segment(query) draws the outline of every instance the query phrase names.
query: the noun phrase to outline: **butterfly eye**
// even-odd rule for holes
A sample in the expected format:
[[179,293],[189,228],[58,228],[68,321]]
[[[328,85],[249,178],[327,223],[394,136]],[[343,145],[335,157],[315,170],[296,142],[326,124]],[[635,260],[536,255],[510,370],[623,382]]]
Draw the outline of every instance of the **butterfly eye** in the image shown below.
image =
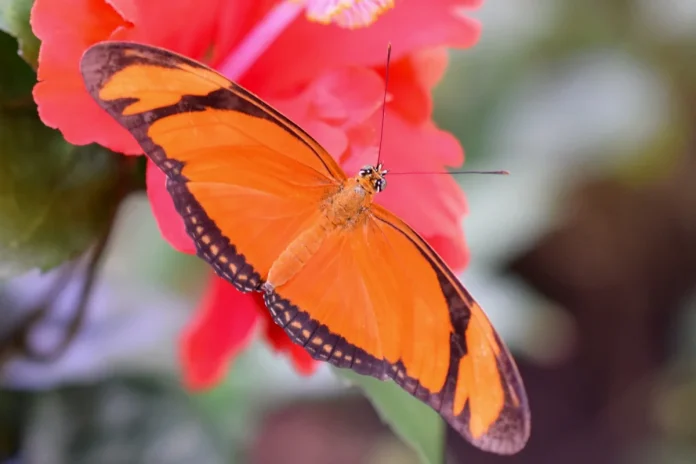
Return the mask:
[[359,174],[359,175],[364,177],[365,176],[370,175],[372,172],[372,167],[368,165],[367,165],[360,169]]
[[375,189],[378,193],[379,192],[383,191],[386,187],[387,184],[385,179],[380,178],[375,181]]

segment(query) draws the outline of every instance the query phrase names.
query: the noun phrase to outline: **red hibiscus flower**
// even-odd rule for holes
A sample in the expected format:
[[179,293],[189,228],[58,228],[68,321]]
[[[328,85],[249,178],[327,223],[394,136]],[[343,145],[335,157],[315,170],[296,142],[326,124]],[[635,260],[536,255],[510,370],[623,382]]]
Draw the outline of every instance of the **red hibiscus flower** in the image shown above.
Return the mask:
[[[207,63],[279,108],[325,146],[349,174],[365,164],[374,163],[384,85],[386,43],[394,45],[381,161],[393,172],[443,171],[447,166],[460,166],[464,156],[457,139],[433,125],[431,90],[443,74],[447,61],[444,47],[468,47],[476,41],[480,32],[477,23],[463,15],[463,9],[477,7],[481,0],[299,0],[215,0],[204,3],[187,0],[36,0],[31,19],[34,32],[42,40],[35,97],[43,123],[61,130],[66,139],[75,144],[97,143],[126,154],[142,153],[132,137],[93,102],[82,85],[78,60],[87,47],[102,40],[129,40],[161,46]],[[215,384],[224,373],[230,360],[245,346],[255,328],[260,325],[272,347],[289,355],[299,372],[312,373],[316,364],[278,328],[257,296],[241,294],[221,279],[213,277],[198,314],[183,334],[181,353],[186,382],[195,389]],[[463,269],[469,257],[460,225],[466,210],[465,198],[451,177],[421,176],[416,183],[403,175],[392,179],[389,188],[376,199],[404,218],[427,239],[454,269]],[[147,173],[147,191],[162,234],[176,249],[192,254],[195,250],[165,188],[163,174],[150,163]]]

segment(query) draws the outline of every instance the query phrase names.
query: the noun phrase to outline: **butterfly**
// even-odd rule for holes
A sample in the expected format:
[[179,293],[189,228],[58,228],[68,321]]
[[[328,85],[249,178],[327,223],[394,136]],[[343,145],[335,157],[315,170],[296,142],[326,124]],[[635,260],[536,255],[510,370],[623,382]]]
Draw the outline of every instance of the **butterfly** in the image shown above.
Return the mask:
[[313,358],[383,380],[391,380],[438,412],[454,429],[480,449],[502,454],[514,454],[524,447],[530,432],[530,414],[524,386],[512,357],[480,307],[437,253],[404,221],[372,200],[386,187],[387,172],[382,165],[366,166],[349,177],[319,143],[263,100],[204,65],[164,49],[134,43],[102,42],[87,49],[79,63],[86,87],[96,102],[133,135],[149,158],[166,174],[166,186],[200,257],[209,263],[217,274],[243,292],[260,292],[273,319],[295,343],[302,345]]

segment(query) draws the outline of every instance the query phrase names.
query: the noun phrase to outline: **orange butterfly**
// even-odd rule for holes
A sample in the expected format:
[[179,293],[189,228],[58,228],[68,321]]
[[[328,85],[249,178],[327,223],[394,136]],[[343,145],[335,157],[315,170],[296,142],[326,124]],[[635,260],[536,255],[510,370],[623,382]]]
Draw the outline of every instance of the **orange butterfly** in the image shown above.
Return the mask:
[[355,177],[348,177],[329,154],[302,129],[254,95],[204,65],[168,51],[134,43],[105,42],[93,46],[82,55],[81,70],[89,93],[106,111],[133,134],[145,152],[167,176],[167,187],[201,258],[210,263],[216,273],[243,292],[260,291],[275,322],[316,359],[383,380],[390,379],[440,413],[461,435],[483,450],[512,455],[524,446],[530,433],[530,416],[525,390],[512,357],[479,306],[435,251],[401,219],[372,201],[375,194],[386,188],[385,173],[381,165],[363,167]]

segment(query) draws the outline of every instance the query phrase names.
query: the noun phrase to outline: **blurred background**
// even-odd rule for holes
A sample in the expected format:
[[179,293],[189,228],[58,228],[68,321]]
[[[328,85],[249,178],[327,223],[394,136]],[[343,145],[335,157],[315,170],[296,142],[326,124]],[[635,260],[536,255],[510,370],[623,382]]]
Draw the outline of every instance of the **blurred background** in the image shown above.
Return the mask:
[[[458,176],[471,208],[464,225],[473,260],[462,277],[513,351],[528,389],[532,411],[532,437],[525,451],[505,459],[479,452],[453,434],[447,434],[447,462],[524,464],[531,463],[696,463],[696,113],[696,1],[687,0],[487,0],[475,16],[483,22],[483,39],[472,49],[451,54],[450,69],[436,91],[436,122],[460,137],[467,154],[467,169],[508,169],[510,177]],[[37,270],[1,283],[0,292],[0,464],[37,463],[418,463],[418,454],[402,442],[382,422],[367,400],[324,367],[312,378],[299,377],[286,361],[257,341],[237,359],[225,381],[213,391],[192,395],[181,388],[176,342],[198,301],[208,275],[206,266],[196,258],[175,253],[161,238],[144,194],[129,196],[115,214],[115,225],[98,280],[89,280],[90,257],[41,275]],[[74,325],[76,311],[84,311],[84,322],[60,357],[51,356]],[[29,331],[30,315],[43,310],[45,317]],[[83,292],[92,292],[88,306],[79,307]]]

